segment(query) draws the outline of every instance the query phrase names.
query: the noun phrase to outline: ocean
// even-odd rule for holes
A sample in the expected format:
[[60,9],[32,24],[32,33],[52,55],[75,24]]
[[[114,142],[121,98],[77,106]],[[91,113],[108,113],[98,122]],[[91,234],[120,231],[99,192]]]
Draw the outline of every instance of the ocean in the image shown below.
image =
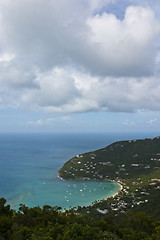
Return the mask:
[[11,205],[12,208],[17,210],[21,203],[29,207],[48,205],[55,206],[59,206],[67,209],[71,207],[82,206],[86,206],[91,204],[95,201],[103,199],[116,193],[120,189],[118,184],[111,182],[87,181],[63,181],[58,176],[58,171],[66,161],[75,156],[82,153],[102,148],[116,141],[122,140],[137,139],[148,137],[155,137],[159,135],[154,133],[77,133],[53,134],[55,133],[32,134],[28,133],[22,134],[17,134],[0,134],[0,197],[3,197],[7,199],[7,203]]

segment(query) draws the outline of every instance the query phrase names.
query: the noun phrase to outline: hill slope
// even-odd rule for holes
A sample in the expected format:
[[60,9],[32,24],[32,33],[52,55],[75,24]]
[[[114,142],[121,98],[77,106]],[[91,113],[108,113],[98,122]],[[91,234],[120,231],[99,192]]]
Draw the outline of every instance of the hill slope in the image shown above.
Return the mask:
[[101,179],[105,180],[110,179],[115,179],[118,177],[122,179],[129,179],[138,176],[142,174],[150,174],[158,169],[160,165],[160,137],[156,137],[158,138],[140,140],[124,141],[116,142],[102,149],[87,153],[82,154],[77,156],[66,162],[59,172],[59,176],[67,180],[76,179],[94,179],[96,180]]
[[73,158],[64,164],[64,165],[59,171],[59,176],[67,180],[92,180],[90,179],[99,180],[114,180],[118,182],[123,186],[123,190],[114,198],[106,199],[96,203],[92,206],[80,208],[78,210],[79,212],[88,213],[92,216],[96,216],[101,214],[98,209],[105,209],[108,215],[109,214],[115,215],[127,212],[129,210],[134,211],[144,211],[158,219],[160,219],[160,201],[158,200],[160,196],[160,136],[152,139],[125,141],[116,142],[100,150],[82,154]]

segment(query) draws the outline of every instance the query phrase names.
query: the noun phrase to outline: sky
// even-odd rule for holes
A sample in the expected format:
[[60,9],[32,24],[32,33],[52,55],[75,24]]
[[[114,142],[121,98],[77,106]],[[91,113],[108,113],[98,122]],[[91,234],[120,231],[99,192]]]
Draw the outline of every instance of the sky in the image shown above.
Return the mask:
[[5,132],[106,132],[156,132],[160,136],[160,13],[160,0],[153,0],[49,0],[0,0],[0,133]]

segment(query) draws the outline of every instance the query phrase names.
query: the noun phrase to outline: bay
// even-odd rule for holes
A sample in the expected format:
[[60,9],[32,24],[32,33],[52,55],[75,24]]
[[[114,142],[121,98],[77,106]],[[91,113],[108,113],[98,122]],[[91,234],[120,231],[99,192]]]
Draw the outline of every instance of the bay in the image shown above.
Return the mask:
[[46,204],[53,206],[59,206],[65,208],[88,205],[92,204],[96,200],[101,200],[116,193],[119,189],[119,185],[113,182],[85,181],[62,181],[58,176],[58,169],[62,167],[64,163],[74,156],[86,152],[95,150],[106,146],[116,141],[121,140],[135,139],[149,137],[156,137],[156,133],[78,133],[52,134],[47,133],[39,134],[0,134],[0,197],[5,197],[13,209],[18,209],[20,203],[25,204],[30,207],[37,206],[41,207]]

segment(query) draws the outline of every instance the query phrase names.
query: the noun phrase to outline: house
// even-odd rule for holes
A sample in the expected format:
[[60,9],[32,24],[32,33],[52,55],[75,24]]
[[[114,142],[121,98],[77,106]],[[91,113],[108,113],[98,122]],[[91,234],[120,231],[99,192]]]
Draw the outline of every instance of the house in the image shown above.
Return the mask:
[[138,167],[140,165],[138,164],[131,164],[132,167]]
[[108,212],[108,210],[106,209],[102,210],[98,208],[97,207],[97,211],[102,214],[107,214]]

